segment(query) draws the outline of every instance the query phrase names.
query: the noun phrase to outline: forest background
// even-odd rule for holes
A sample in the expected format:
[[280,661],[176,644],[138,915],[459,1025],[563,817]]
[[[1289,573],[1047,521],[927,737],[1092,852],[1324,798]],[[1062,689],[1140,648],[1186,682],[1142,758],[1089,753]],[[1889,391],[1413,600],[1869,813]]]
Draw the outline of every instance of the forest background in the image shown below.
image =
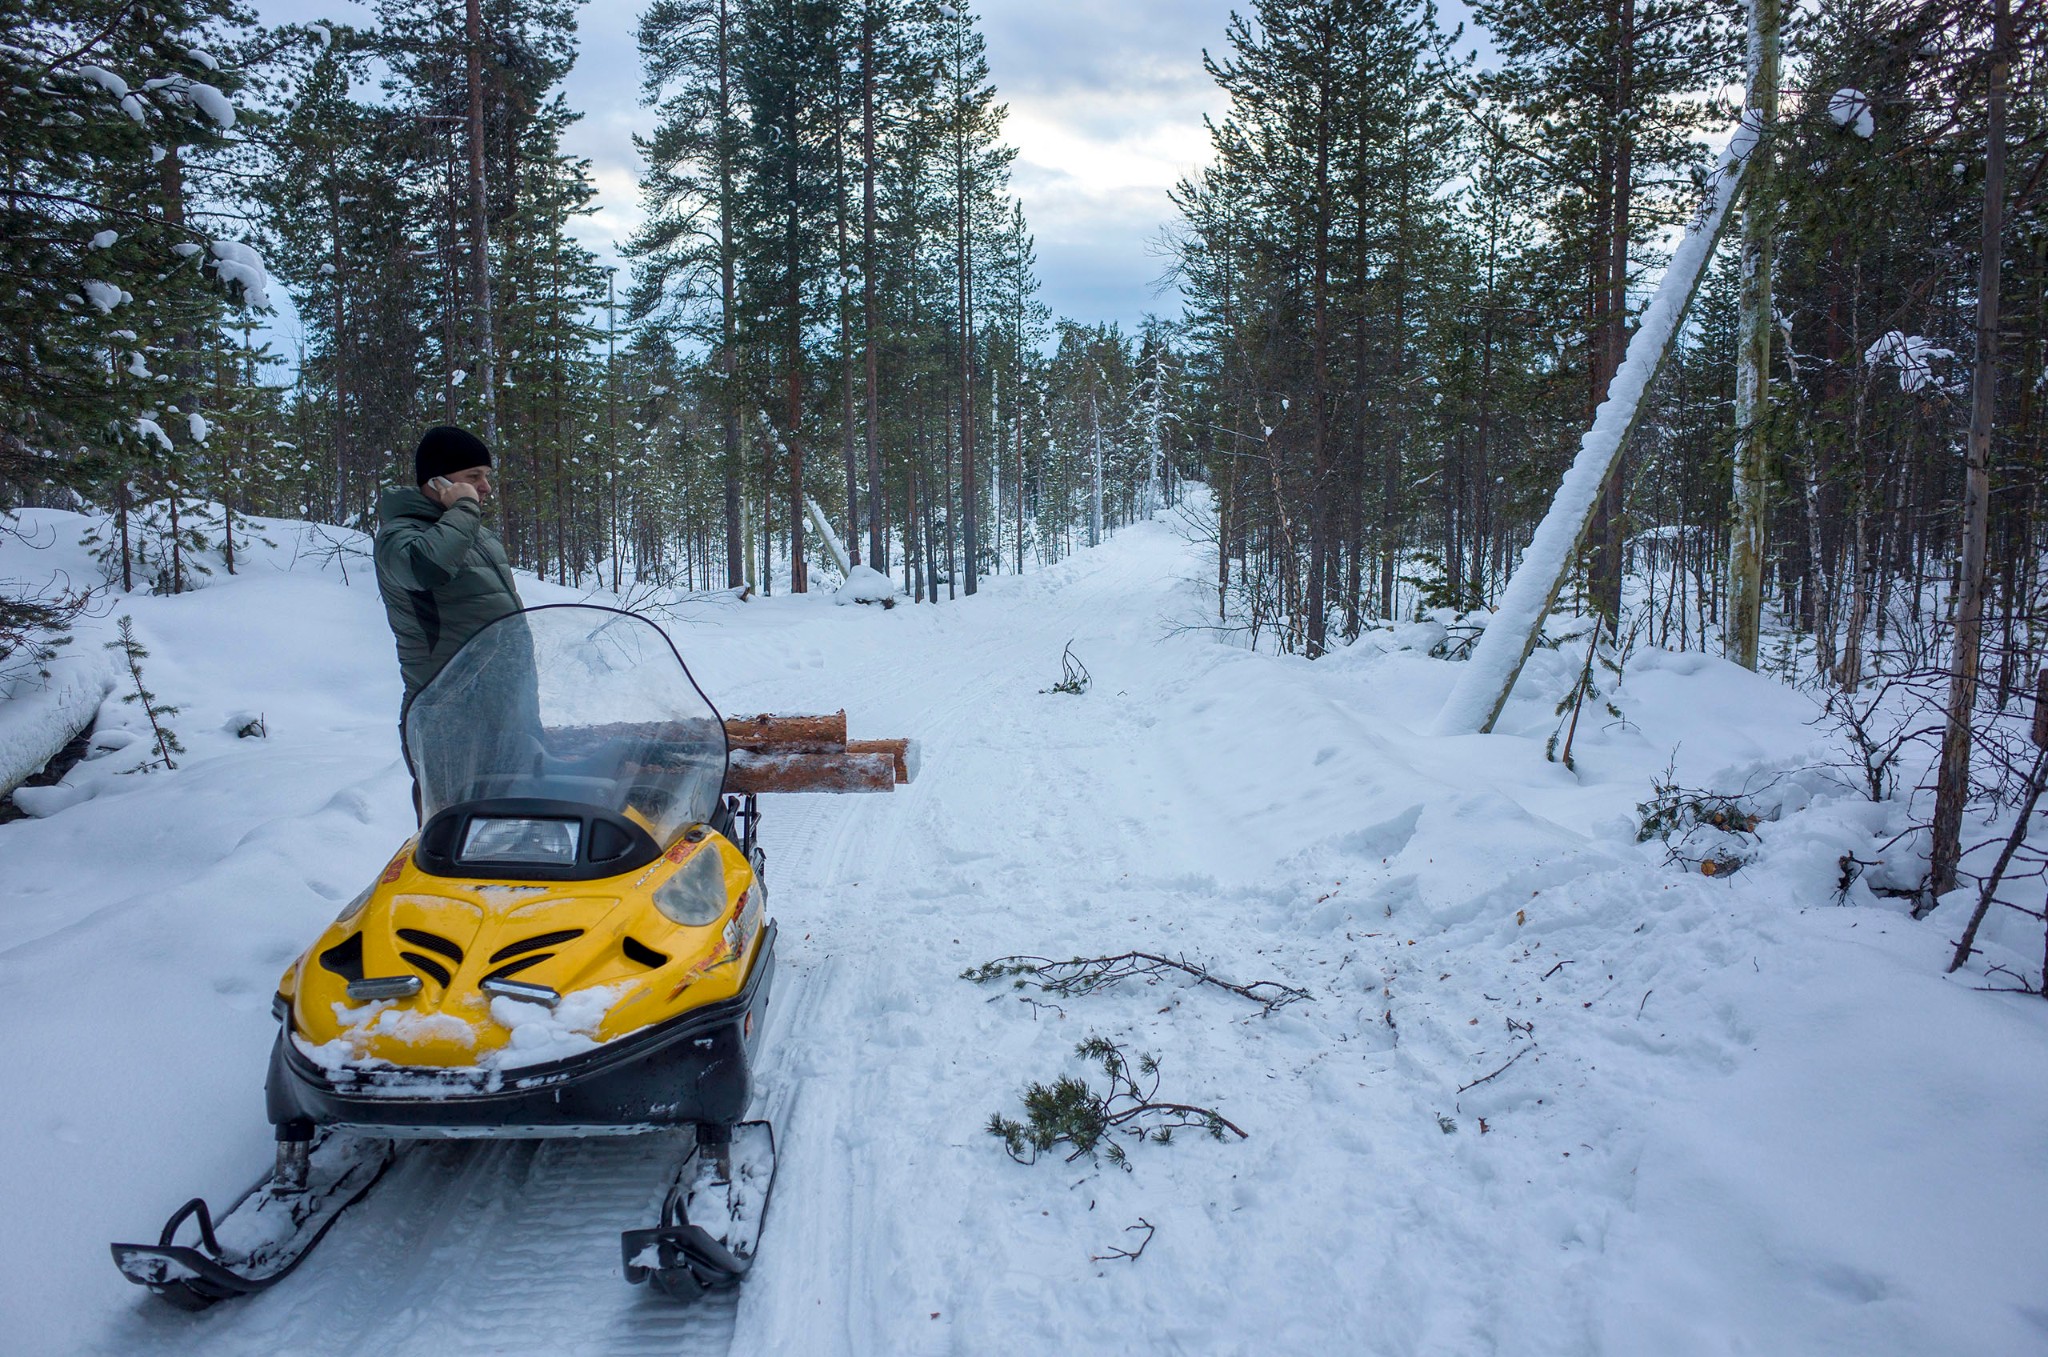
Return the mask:
[[[520,567],[652,605],[700,590],[808,591],[866,564],[933,604],[974,594],[987,575],[1040,569],[1205,485],[1204,509],[1182,517],[1213,544],[1213,627],[1235,641],[1313,658],[1401,619],[1438,619],[1447,655],[1468,647],[1541,517],[1735,117],[1747,82],[1743,6],[1650,0],[1477,0],[1463,26],[1398,0],[1258,0],[1210,43],[1210,157],[1162,203],[1163,314],[1133,327],[1048,313],[980,21],[945,0],[654,0],[637,27],[652,132],[640,140],[640,224],[616,273],[577,238],[597,199],[589,163],[565,150],[578,5],[571,0],[377,0],[372,24],[263,24],[225,0],[27,0],[1,34],[0,504],[95,510],[110,582],[176,593],[235,563],[248,514],[371,528],[378,488],[405,480],[417,431],[440,420],[476,427],[499,452],[498,528]],[[1848,729],[1878,795],[1908,748],[1937,739],[1954,652],[1974,389],[1990,391],[1975,717],[1987,744],[1971,794],[2007,806],[2039,793],[2041,762],[2007,720],[2025,715],[2043,659],[2043,393],[2048,387],[2040,0],[1819,0],[1786,7],[1783,103],[1749,195],[1777,258],[1768,401],[1749,427],[1736,427],[1739,249],[1722,247],[1604,495],[1562,608],[1599,621],[1579,701],[1641,645],[1718,651],[1728,615],[1733,453],[1746,437],[1765,455],[1764,666],[1814,690]],[[0,581],[0,673],[25,674],[53,654],[91,581]],[[302,337],[280,354],[266,320],[287,297]],[[1974,334],[1989,278],[2002,305],[1988,354]],[[1988,155],[1991,105],[2005,121],[1999,157]]]

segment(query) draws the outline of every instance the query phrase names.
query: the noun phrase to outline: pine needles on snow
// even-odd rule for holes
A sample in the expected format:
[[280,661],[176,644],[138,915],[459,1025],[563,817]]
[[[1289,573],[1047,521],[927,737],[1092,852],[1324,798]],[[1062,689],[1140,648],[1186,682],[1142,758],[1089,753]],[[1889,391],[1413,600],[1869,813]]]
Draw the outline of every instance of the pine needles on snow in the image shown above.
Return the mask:
[[1707,876],[1727,876],[1745,867],[1754,855],[1760,824],[1777,816],[1777,807],[1763,808],[1756,799],[1778,782],[1776,776],[1736,794],[1682,786],[1676,783],[1672,765],[1654,781],[1650,798],[1638,804],[1638,842],[1661,841],[1667,845],[1669,863],[1695,869]]
[[1050,1084],[1032,1082],[1023,1090],[1024,1121],[993,1113],[985,1129],[1002,1140],[1009,1155],[1019,1163],[1034,1164],[1040,1155],[1063,1145],[1072,1147],[1065,1160],[1107,1158],[1112,1165],[1130,1171],[1127,1153],[1114,1137],[1121,1135],[1140,1142],[1171,1143],[1175,1129],[1198,1128],[1220,1141],[1227,1132],[1245,1140],[1247,1133],[1212,1108],[1157,1099],[1162,1076],[1157,1058],[1143,1053],[1133,1062],[1123,1046],[1096,1035],[1077,1045],[1075,1054],[1101,1066],[1108,1085],[1099,1091],[1079,1076],[1063,1075]]

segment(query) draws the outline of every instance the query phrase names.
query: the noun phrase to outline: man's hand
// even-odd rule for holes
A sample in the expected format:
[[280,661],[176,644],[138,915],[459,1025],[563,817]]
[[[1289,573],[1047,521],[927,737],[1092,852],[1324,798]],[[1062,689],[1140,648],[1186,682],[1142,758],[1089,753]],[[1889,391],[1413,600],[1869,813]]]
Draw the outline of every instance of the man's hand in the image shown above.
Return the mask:
[[445,477],[434,477],[425,486],[426,491],[444,510],[452,508],[457,501],[465,499],[481,503],[477,488],[465,482],[452,481]]

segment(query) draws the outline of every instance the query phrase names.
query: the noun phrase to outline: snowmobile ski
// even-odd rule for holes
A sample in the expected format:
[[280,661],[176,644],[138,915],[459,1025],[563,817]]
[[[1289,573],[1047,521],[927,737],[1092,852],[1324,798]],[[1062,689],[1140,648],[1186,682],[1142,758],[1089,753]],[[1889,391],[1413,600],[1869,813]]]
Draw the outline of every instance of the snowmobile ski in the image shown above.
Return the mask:
[[[314,1248],[342,1213],[369,1192],[396,1158],[396,1147],[390,1140],[357,1138],[322,1131],[312,1139],[302,1157],[282,1153],[279,1160],[288,1175],[303,1174],[303,1187],[278,1189],[279,1175],[275,1171],[247,1191],[226,1213],[216,1219],[202,1198],[193,1198],[169,1218],[156,1245],[111,1244],[115,1264],[125,1276],[181,1309],[201,1311],[218,1301],[266,1289],[290,1273]],[[180,1244],[175,1239],[188,1220],[196,1226],[197,1242]]]
[[625,1277],[631,1283],[647,1282],[674,1299],[691,1302],[707,1292],[737,1287],[751,1268],[773,1187],[777,1156],[771,1123],[755,1120],[730,1127],[699,1126],[697,1143],[681,1164],[665,1199],[660,1226],[623,1232],[621,1240]]

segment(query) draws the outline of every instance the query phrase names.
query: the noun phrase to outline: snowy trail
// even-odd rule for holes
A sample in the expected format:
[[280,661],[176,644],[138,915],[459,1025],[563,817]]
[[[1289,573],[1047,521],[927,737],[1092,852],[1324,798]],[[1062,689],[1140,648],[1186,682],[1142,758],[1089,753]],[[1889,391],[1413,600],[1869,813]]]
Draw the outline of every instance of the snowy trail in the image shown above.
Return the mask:
[[[385,1350],[487,1352],[535,1343],[552,1351],[720,1353],[728,1351],[739,1297],[685,1310],[622,1284],[617,1270],[617,1230],[654,1220],[676,1147],[673,1136],[600,1141],[412,1146],[369,1202],[346,1218],[303,1271],[274,1293],[191,1320],[144,1304],[91,1344],[100,1351],[317,1352],[335,1331]],[[764,828],[774,908],[785,924],[785,955],[765,1050],[801,1052],[811,1030],[853,1031],[880,1005],[875,980],[887,983],[889,954],[907,944],[901,930],[863,928],[832,910],[850,885],[931,871],[922,853],[903,854],[904,843],[946,818],[927,810],[965,794],[971,775],[944,755],[974,725],[1007,720],[997,699],[1035,693],[1028,680],[1120,587],[1116,573],[1097,568],[1096,587],[1061,590],[1032,625],[961,638],[905,676],[901,655],[806,674],[804,694],[848,703],[862,729],[914,729],[928,754],[921,782],[890,798],[773,798]],[[770,1058],[756,1112],[778,1123],[784,1149],[775,1222],[812,1279],[843,1279],[836,1306],[852,1317],[862,1309],[861,1240],[874,1229],[873,1171],[860,1169],[860,1143],[836,1129],[885,1122],[892,1113],[867,1087],[858,1041],[815,1052],[815,1079],[789,1078]],[[69,930],[89,931],[148,893],[70,921],[55,936],[15,948],[32,954]],[[252,840],[293,832],[288,816],[219,854],[227,861]],[[206,874],[197,854],[168,868]],[[815,916],[815,942],[789,926]],[[880,714],[892,707],[915,715],[891,726]],[[866,1323],[846,1330],[855,1351]]]
[[[1938,978],[1942,936],[1861,892],[1835,907],[1839,854],[1868,847],[1874,811],[1801,775],[1757,865],[1728,882],[1675,872],[1634,838],[1633,806],[1678,744],[1681,776],[1702,784],[1810,762],[1806,699],[1701,656],[1639,655],[1616,699],[1630,719],[1581,729],[1577,776],[1542,757],[1573,657],[1539,650],[1495,737],[1425,735],[1457,667],[1367,641],[1312,665],[1167,632],[1205,609],[1197,549],[1157,524],[951,607],[835,608],[815,597],[698,609],[675,633],[703,686],[728,713],[846,707],[854,735],[915,735],[924,749],[919,781],[888,796],[768,798],[763,833],[782,951],[755,1112],[776,1122],[781,1161],[759,1264],[737,1298],[684,1310],[622,1283],[616,1231],[653,1219],[674,1138],[416,1147],[299,1273],[269,1295],[193,1318],[169,1312],[113,1275],[104,1243],[145,1232],[188,1195],[226,1196],[268,1156],[259,1096],[274,975],[407,831],[403,775],[390,751],[388,639],[366,592],[285,574],[150,605],[165,689],[202,732],[231,706],[264,705],[278,717],[269,742],[202,737],[178,774],[129,780],[49,820],[0,826],[10,931],[0,953],[0,1082],[16,1092],[0,1158],[29,1168],[4,1186],[0,1316],[30,1352],[552,1352],[713,1354],[1365,1353],[2008,1353],[2048,1348],[2029,1263],[2048,1246],[2038,1104],[2009,1090],[2048,1088],[2048,1040],[2032,1008]],[[1090,1034],[1159,1056],[1165,1096],[1218,1107],[1249,1139],[1133,1146],[1130,1173],[1084,1163],[1011,1164],[983,1126],[1030,1082],[1088,1070],[1071,1053]],[[1314,995],[1267,1018],[1237,997],[1169,981],[1032,1005],[960,972],[1011,952],[1060,958],[1136,949],[1186,955],[1237,981],[1282,980]],[[257,662],[221,642],[256,599],[319,624],[278,627]],[[1047,693],[1069,638],[1096,680],[1083,698]],[[1156,1229],[1140,1260],[1104,1259],[1142,1220]],[[1960,1205],[1946,1186],[1955,1163],[1986,1190]]]

